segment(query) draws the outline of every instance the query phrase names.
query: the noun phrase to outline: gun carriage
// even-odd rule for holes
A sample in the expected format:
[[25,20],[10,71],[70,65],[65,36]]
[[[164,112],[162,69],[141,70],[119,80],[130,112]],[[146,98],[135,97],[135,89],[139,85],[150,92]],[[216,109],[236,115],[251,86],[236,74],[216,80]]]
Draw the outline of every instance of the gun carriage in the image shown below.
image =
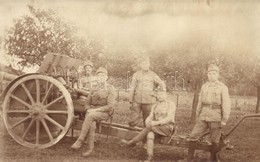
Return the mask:
[[[17,77],[8,74],[7,73],[3,79],[12,80],[1,95],[2,105],[2,113],[4,122],[7,130],[14,140],[25,147],[41,149],[50,147],[59,142],[67,133],[71,129],[80,130],[84,117],[84,103],[85,99],[89,92],[78,88],[79,76],[78,67],[82,64],[81,60],[74,59],[69,57],[56,54],[47,54],[37,73],[33,73],[27,74]],[[121,138],[132,138],[140,132],[142,128],[133,128],[112,122],[112,118],[110,122],[100,122],[97,131],[95,132]],[[189,148],[189,142],[186,137],[180,136],[173,132],[170,137],[163,137],[159,139],[160,143],[181,147]],[[222,133],[219,149],[219,151],[216,156],[219,158],[219,152],[225,148],[230,148],[227,140],[226,139],[238,126],[245,118],[260,117],[260,114],[245,115],[227,134]],[[210,151],[210,144],[202,140],[197,143],[195,149]],[[194,154],[194,150],[189,149],[189,155],[191,158]]]

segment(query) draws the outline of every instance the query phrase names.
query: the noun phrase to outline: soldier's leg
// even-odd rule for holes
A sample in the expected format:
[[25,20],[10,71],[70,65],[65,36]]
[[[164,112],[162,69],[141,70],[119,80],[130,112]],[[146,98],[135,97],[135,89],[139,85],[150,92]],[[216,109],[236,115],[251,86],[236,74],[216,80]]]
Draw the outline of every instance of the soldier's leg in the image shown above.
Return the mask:
[[146,119],[149,115],[151,111],[151,109],[153,105],[154,104],[142,104],[141,107],[142,112],[143,116],[143,124],[145,128],[145,121]]
[[154,140],[155,136],[154,132],[150,131],[147,135],[147,154],[148,156],[147,161],[151,161],[153,158],[153,154],[154,144]]
[[198,120],[195,125],[190,135],[189,140],[188,158],[187,160],[190,162],[192,162],[194,157],[195,150],[197,141],[205,132],[208,128],[208,123],[206,121]]
[[189,140],[193,141],[197,141],[207,130],[209,127],[208,122],[202,120],[198,120],[195,125],[190,135]]
[[148,128],[144,128],[139,134],[132,139],[128,141],[126,140],[121,140],[121,142],[126,144],[127,145],[132,145],[146,138],[147,134],[152,130]]
[[83,123],[82,128],[80,135],[77,140],[71,147],[71,148],[76,149],[80,148],[81,147],[84,140],[93,122],[97,120],[105,120],[109,118],[109,117],[108,113],[102,112],[92,111],[88,113],[86,113],[86,116]]
[[221,134],[221,123],[219,122],[211,122],[210,125],[210,137],[212,145],[211,148],[210,156],[210,160],[213,162],[217,162],[217,154],[219,150],[219,142]]
[[128,121],[129,126],[134,127],[138,124],[141,111],[141,104],[134,102],[131,108],[129,109],[131,110],[130,114],[130,118],[129,123]]
[[88,149],[85,153],[81,154],[85,157],[88,157],[93,151],[94,150],[95,134],[96,126],[96,122],[93,122],[89,130],[87,137],[88,147]]
[[80,139],[84,140],[84,139],[86,136],[93,122],[99,120],[105,120],[109,118],[109,117],[108,113],[103,112],[99,112],[93,111],[91,112],[86,114],[86,116],[82,126],[82,130],[80,135],[79,138]]

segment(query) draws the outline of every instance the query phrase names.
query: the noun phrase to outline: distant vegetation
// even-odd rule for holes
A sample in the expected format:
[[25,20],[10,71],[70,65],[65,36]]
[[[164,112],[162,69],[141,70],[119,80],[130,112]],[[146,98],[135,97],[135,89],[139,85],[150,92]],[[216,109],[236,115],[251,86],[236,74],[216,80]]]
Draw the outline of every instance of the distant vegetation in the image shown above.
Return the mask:
[[[14,25],[8,30],[5,42],[5,50],[8,55],[20,58],[19,64],[22,66],[36,65],[40,65],[45,55],[49,52],[58,53],[81,59],[91,59],[94,63],[95,67],[104,66],[109,70],[109,75],[119,77],[125,79],[127,75],[131,76],[134,71],[132,59],[137,55],[141,55],[145,54],[150,56],[152,64],[152,69],[159,75],[167,81],[167,86],[170,87],[173,83],[167,80],[171,77],[183,78],[187,90],[194,92],[194,102],[193,107],[195,108],[200,87],[206,80],[206,69],[209,63],[214,63],[221,67],[221,80],[228,85],[231,94],[236,95],[258,95],[257,110],[259,113],[260,91],[260,61],[259,52],[256,48],[256,40],[255,33],[260,32],[254,23],[247,18],[249,17],[255,20],[255,12],[254,3],[250,4],[238,3],[232,6],[232,3],[212,4],[208,1],[203,1],[202,7],[198,7],[199,1],[194,4],[191,3],[187,4],[179,3],[175,6],[175,1],[171,3],[168,6],[161,2],[158,8],[154,3],[134,2],[128,1],[119,5],[107,4],[102,7],[102,13],[104,12],[108,18],[112,19],[118,24],[111,24],[107,23],[102,27],[104,31],[114,31],[110,28],[117,26],[115,33],[112,38],[106,39],[89,36],[80,36],[77,26],[74,26],[72,22],[66,21],[60,17],[52,10],[46,11],[42,9],[38,9],[30,5],[28,7],[30,14],[24,15],[14,21]],[[114,37],[120,41],[111,43]],[[93,22],[89,23],[89,28],[92,28]],[[125,83],[123,88],[127,88]],[[219,6],[225,6],[223,9]],[[170,11],[174,8],[174,12]]]

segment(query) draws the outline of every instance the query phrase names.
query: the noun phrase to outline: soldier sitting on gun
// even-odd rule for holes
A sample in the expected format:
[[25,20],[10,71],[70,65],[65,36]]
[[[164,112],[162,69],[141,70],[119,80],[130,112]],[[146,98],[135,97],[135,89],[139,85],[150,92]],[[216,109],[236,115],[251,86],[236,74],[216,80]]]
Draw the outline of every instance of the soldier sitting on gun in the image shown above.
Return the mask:
[[115,91],[114,87],[106,82],[107,78],[107,70],[101,67],[97,70],[96,74],[98,79],[98,86],[96,87],[92,87],[90,91],[90,93],[86,101],[86,103],[85,107],[87,112],[86,113],[82,128],[80,135],[77,140],[71,147],[71,148],[75,149],[79,149],[82,145],[87,135],[88,144],[89,146],[89,150],[83,154],[84,157],[88,157],[92,152],[94,148],[94,137],[96,126],[96,121],[105,120],[107,120],[113,112],[115,100]]
[[146,127],[135,137],[129,141],[125,140],[120,141],[124,143],[127,145],[132,145],[146,138],[147,138],[147,152],[148,156],[147,161],[151,161],[153,158],[153,151],[154,141],[155,135],[164,136],[170,136],[171,134],[174,130],[175,116],[175,112],[176,108],[174,103],[170,101],[167,100],[167,95],[164,88],[159,86],[158,91],[156,96],[157,100],[157,103],[153,106],[149,115],[146,119],[145,123]]

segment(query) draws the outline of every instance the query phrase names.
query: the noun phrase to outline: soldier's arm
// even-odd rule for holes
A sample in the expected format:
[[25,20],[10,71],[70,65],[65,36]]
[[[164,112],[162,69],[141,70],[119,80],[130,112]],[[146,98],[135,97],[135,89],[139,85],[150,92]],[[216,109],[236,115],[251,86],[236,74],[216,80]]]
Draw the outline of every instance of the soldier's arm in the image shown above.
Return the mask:
[[154,78],[154,82],[156,87],[161,86],[164,88],[165,88],[164,82],[162,81],[160,77],[156,74],[155,74]]
[[202,85],[201,90],[199,94],[197,107],[196,114],[196,119],[198,119],[202,109],[202,94],[204,86],[203,87]]
[[223,88],[222,95],[222,123],[226,124],[227,121],[230,115],[231,109],[231,103],[229,94],[228,89],[225,85]]
[[89,93],[85,102],[85,110],[86,110],[90,109],[91,105],[91,99],[93,91],[89,91],[91,92]]
[[134,95],[137,84],[137,74],[135,73],[132,78],[131,84],[130,87],[129,98],[129,102],[133,102]]
[[108,94],[107,101],[107,105],[99,108],[95,110],[102,112],[106,112],[111,111],[114,109],[116,94],[115,88],[112,86],[110,87],[108,87]]

